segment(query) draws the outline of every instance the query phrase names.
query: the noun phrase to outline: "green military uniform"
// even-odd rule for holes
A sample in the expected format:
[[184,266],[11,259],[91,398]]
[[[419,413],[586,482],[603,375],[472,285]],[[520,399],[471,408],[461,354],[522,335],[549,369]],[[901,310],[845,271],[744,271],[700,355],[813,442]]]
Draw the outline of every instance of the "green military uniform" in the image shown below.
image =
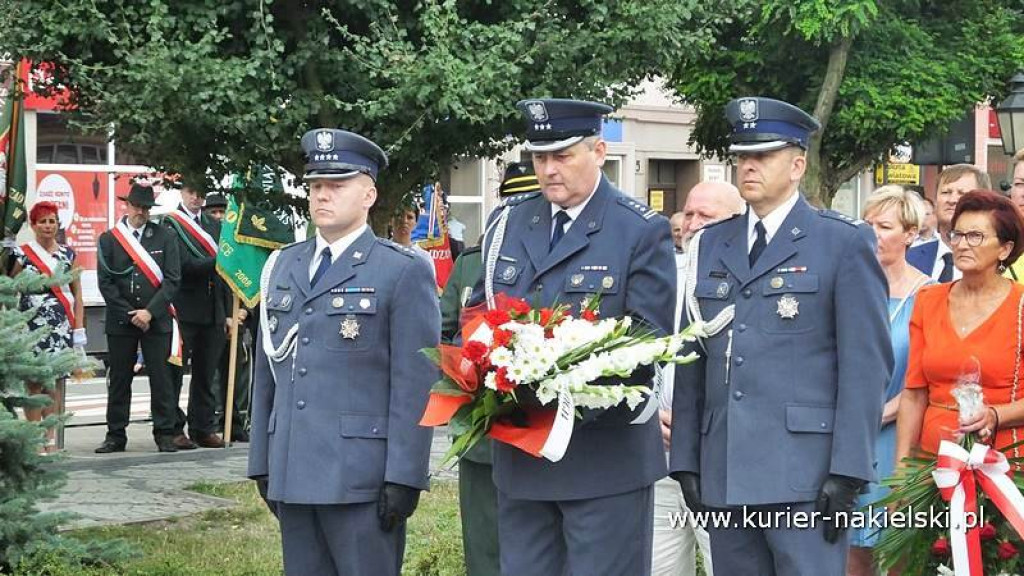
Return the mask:
[[[491,440],[483,440],[472,448],[460,461],[459,476],[459,491],[466,569],[469,576],[500,576],[497,522],[497,491],[492,479]],[[482,263],[480,250],[479,246],[464,250],[457,259],[441,297],[440,304],[442,316],[442,341],[450,343],[458,341],[462,308],[482,274]]]

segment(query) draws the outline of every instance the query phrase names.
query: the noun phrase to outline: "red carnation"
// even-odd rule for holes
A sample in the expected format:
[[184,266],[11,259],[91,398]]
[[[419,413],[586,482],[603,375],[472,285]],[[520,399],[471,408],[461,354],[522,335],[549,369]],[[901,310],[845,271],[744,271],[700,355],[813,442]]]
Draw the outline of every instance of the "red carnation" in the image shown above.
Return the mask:
[[478,341],[473,340],[466,343],[462,349],[462,355],[467,359],[476,364],[480,364],[485,358],[489,350],[488,346]]
[[492,339],[494,347],[502,347],[507,346],[511,342],[513,334],[512,332],[498,328],[494,330]]
[[543,308],[540,312],[540,324],[543,326],[547,326],[551,321],[554,315],[554,311],[549,308]]
[[526,301],[522,299],[509,299],[509,308],[516,313],[520,315],[525,315],[529,313],[531,309],[530,305]]
[[979,528],[979,535],[981,540],[991,540],[995,538],[997,534],[996,528],[991,524],[985,524]]
[[997,549],[997,555],[1000,559],[1005,560],[1012,558],[1018,554],[1018,550],[1011,542],[1007,541],[1002,541],[999,545]]
[[592,310],[586,309],[581,314],[581,318],[588,321],[592,322],[596,322],[598,320],[599,314],[596,310]]
[[487,324],[493,328],[503,325],[509,322],[511,318],[508,312],[504,310],[490,310],[486,312],[484,317]]
[[507,378],[507,369],[504,367],[500,367],[496,372],[495,384],[498,391],[503,392],[511,392],[516,386],[516,384]]
[[932,554],[938,556],[948,556],[950,553],[950,546],[949,541],[945,538],[939,537],[933,544],[931,550]]

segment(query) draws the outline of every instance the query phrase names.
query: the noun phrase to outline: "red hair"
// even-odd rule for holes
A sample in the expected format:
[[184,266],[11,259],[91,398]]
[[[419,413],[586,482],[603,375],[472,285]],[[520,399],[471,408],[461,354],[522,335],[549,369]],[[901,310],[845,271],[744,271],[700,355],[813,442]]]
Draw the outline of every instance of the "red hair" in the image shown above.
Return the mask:
[[48,201],[42,201],[35,203],[29,212],[30,224],[36,224],[39,219],[49,214],[53,214],[56,216],[58,213],[58,207],[55,203]]
[[958,220],[963,213],[986,213],[990,218],[1000,243],[1013,242],[1014,246],[1003,264],[1010,267],[1024,251],[1024,218],[1016,205],[1007,198],[991,190],[972,190],[961,197],[957,203],[951,224],[954,228]]

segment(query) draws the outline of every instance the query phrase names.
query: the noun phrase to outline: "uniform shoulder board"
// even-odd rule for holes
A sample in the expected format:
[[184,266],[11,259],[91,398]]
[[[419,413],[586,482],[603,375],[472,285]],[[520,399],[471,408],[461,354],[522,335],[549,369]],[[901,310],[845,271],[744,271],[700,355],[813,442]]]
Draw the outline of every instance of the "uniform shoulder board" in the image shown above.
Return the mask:
[[506,197],[499,207],[502,208],[515,206],[529,200],[537,197],[541,195],[541,191],[533,191]]
[[849,225],[856,227],[865,222],[859,219],[855,219],[840,212],[828,209],[823,209],[818,211],[820,216],[843,222]]
[[623,196],[618,198],[618,203],[627,208],[634,213],[646,220],[650,219],[659,213],[648,206],[644,203],[630,197]]
[[415,253],[412,248],[398,244],[389,239],[381,238],[377,237],[377,241],[381,244],[390,248],[395,251],[400,253],[408,257],[415,257]]

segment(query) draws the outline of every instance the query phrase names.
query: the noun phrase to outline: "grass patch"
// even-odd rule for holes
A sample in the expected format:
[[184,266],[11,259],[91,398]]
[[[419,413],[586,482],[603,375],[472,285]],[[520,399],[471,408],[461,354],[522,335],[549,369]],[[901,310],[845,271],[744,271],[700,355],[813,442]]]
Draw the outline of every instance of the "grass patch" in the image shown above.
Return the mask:
[[[116,568],[106,567],[63,569],[46,558],[38,558],[18,571],[23,576],[110,576],[114,574],[129,576],[281,576],[282,570],[279,527],[260,498],[253,482],[226,484],[198,484],[191,490],[236,501],[239,505],[229,508],[211,510],[194,516],[135,525],[91,528],[73,532],[69,536],[100,540],[122,539],[139,555]],[[461,540],[461,525],[458,508],[458,488],[456,482],[434,482],[431,491],[423,494],[419,507],[409,524],[403,576],[462,576],[465,572]]]

